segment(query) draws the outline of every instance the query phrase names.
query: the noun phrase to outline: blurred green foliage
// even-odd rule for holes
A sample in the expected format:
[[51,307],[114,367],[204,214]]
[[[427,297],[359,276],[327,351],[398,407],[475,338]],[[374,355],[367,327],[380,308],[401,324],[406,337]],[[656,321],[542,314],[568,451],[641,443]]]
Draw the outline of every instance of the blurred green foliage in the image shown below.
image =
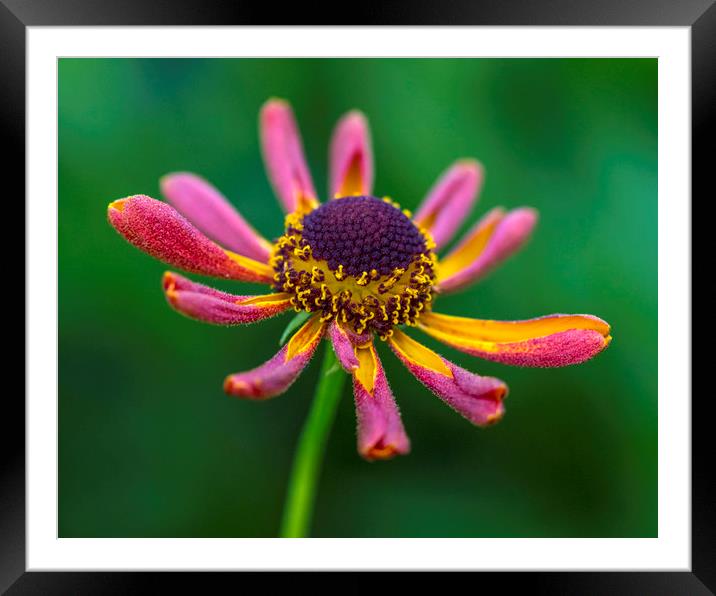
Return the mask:
[[[477,360],[424,338],[426,344],[473,371],[505,378],[511,389],[504,421],[488,430],[475,429],[416,382],[383,346],[378,347],[413,443],[413,454],[388,462],[366,463],[356,455],[353,407],[348,383],[331,438],[319,491],[313,535],[363,537],[594,537],[657,536],[657,61],[644,59],[496,59],[322,60],[64,59],[59,60],[59,535],[65,537],[181,537],[272,536],[277,533],[292,454],[320,367],[310,366],[286,395],[264,403],[244,402],[224,396],[221,382],[227,373],[253,368],[273,355],[289,316],[242,328],[216,328],[183,318],[166,306],[159,285],[164,266],[128,245],[106,222],[106,205],[114,199],[137,193],[158,197],[158,178],[169,171],[192,170],[213,181],[268,238],[280,234],[283,216],[265,177],[256,133],[258,108],[271,95],[290,99],[298,116],[316,185],[325,192],[327,146],[334,121],[347,109],[361,108],[371,120],[377,168],[376,189],[413,210],[442,170],[457,158],[472,156],[482,160],[488,174],[479,204],[464,229],[489,207],[530,205],[540,209],[541,221],[530,245],[477,287],[439,300],[442,312],[485,318],[519,319],[555,312],[591,312],[612,323],[614,340],[606,352],[584,365],[556,370],[518,369]],[[219,284],[237,291],[257,291],[246,284]]]

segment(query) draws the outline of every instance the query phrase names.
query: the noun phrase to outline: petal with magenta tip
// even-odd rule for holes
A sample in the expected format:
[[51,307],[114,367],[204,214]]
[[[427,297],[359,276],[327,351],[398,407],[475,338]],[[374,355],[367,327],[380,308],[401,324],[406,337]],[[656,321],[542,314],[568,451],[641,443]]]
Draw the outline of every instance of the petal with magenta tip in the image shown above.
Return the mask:
[[437,250],[450,241],[474,204],[483,179],[483,170],[481,165],[473,160],[461,160],[448,169],[438,180],[429,192],[416,212],[414,220],[417,224],[427,229],[432,236]]
[[528,367],[558,367],[581,363],[595,356],[607,347],[611,340],[609,324],[593,315],[574,315],[558,314],[520,321],[500,321],[465,318],[429,312],[420,317],[418,324],[425,333],[454,348],[478,357],[510,365]]
[[268,265],[223,249],[205,236],[168,204],[143,195],[136,195],[115,201],[108,206],[108,218],[112,226],[128,241],[141,250],[163,262],[186,271],[216,277],[245,281],[271,284],[273,280],[273,271]]
[[392,350],[416,378],[449,406],[475,425],[486,426],[499,420],[504,412],[503,400],[507,393],[507,387],[503,381],[492,377],[484,377],[470,372],[454,364],[408,336],[396,328],[388,341]]
[[353,373],[353,387],[358,429],[358,452],[366,460],[388,459],[398,455],[407,454],[410,449],[410,442],[404,429],[398,408],[394,399],[381,364],[372,342],[361,346],[355,346],[355,355],[360,365]]
[[437,289],[442,292],[455,291],[478,281],[522,247],[528,239],[537,221],[537,212],[530,208],[518,208],[506,214],[498,208],[488,213],[465,237],[456,248],[439,262]]
[[255,400],[262,400],[277,396],[286,391],[298,377],[312,357],[324,332],[325,323],[321,322],[319,316],[314,316],[300,328],[287,344],[283,346],[275,356],[262,365],[252,370],[230,375],[225,379],[224,386],[225,392],[230,395]]
[[290,105],[284,100],[273,99],[266,102],[260,111],[260,137],[264,161],[269,179],[286,212],[291,213],[296,209],[299,196],[313,200],[317,197],[311,176],[306,162],[303,146],[297,124]]
[[162,283],[168,303],[178,312],[193,319],[217,325],[232,326],[257,322],[277,315],[291,308],[290,295],[285,293],[276,293],[254,296],[242,296],[230,294],[190,280],[176,273],[165,272]]

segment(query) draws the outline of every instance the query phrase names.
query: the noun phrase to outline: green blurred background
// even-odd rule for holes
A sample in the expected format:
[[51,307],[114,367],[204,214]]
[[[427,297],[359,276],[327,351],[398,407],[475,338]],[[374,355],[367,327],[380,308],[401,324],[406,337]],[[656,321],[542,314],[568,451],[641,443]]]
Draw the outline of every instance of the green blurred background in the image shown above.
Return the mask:
[[[480,201],[463,230],[489,207],[530,205],[540,209],[541,221],[529,246],[478,286],[439,300],[442,312],[485,318],[519,319],[556,312],[594,313],[612,323],[614,341],[606,352],[582,366],[549,370],[512,368],[471,358],[422,336],[426,343],[465,368],[506,379],[511,389],[504,421],[486,430],[474,428],[415,381],[382,344],[379,349],[414,448],[409,456],[371,464],[360,459],[355,450],[355,421],[349,383],[331,436],[318,496],[313,535],[327,537],[642,537],[657,535],[657,61],[628,59],[466,59],[318,60],[60,59],[59,72],[59,535],[63,537],[216,537],[276,535],[294,446],[309,405],[319,366],[315,360],[287,394],[261,404],[225,397],[221,384],[227,373],[253,368],[274,354],[290,314],[245,328],[219,328],[188,320],[166,306],[159,284],[165,266],[134,249],[106,223],[106,206],[111,200],[138,193],[159,197],[158,178],[169,171],[189,170],[209,178],[267,238],[282,232],[282,213],[265,177],[257,137],[257,111],[269,96],[289,98],[302,128],[307,155],[319,192],[325,193],[327,146],[335,119],[351,108],[363,109],[371,121],[377,172],[375,189],[413,210],[439,174],[455,159],[473,155],[484,163],[487,175]],[[255,285],[216,284],[243,293],[257,292]]]

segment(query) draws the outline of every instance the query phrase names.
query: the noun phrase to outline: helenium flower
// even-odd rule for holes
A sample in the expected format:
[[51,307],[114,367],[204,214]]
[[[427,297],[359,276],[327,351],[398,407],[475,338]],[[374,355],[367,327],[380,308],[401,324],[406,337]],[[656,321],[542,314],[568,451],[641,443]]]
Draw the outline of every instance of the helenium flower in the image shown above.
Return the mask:
[[527,320],[502,322],[454,316],[434,311],[436,297],[474,284],[525,244],[537,220],[537,212],[529,208],[490,210],[446,255],[437,257],[472,208],[482,181],[482,167],[474,160],[457,161],[437,181],[414,216],[388,197],[376,197],[373,192],[373,160],[368,122],[362,114],[353,110],[338,122],[330,147],[329,202],[319,203],[303,151],[301,138],[290,106],[282,100],[269,100],[260,112],[260,134],[267,173],[286,213],[284,233],[271,243],[254,230],[215,188],[195,174],[177,173],[162,177],[161,188],[169,204],[139,194],[112,202],[108,209],[109,221],[130,243],[170,265],[192,273],[268,285],[271,291],[263,295],[239,296],[214,289],[171,272],[164,273],[163,288],[170,306],[190,318],[219,325],[238,325],[260,321],[292,309],[310,316],[275,356],[254,370],[229,375],[223,384],[227,394],[258,400],[280,395],[293,383],[310,360],[322,338],[328,337],[343,368],[352,375],[358,426],[358,452],[369,461],[407,453],[411,447],[374,344],[375,337],[385,341],[399,359],[421,383],[474,425],[486,426],[502,418],[507,386],[497,378],[482,376],[459,367],[414,339],[404,328],[415,327],[451,347],[481,358],[515,366],[554,367],[580,363],[602,351],[611,341],[609,324],[594,316],[557,314]]

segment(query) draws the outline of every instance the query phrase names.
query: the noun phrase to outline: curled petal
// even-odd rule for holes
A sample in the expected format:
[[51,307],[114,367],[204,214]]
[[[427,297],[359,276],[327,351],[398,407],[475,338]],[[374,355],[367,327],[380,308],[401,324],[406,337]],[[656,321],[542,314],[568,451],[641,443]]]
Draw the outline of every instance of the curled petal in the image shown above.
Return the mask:
[[507,395],[507,387],[501,380],[491,377],[483,377],[465,370],[445,359],[396,328],[388,341],[394,352],[415,377],[448,405],[475,425],[486,426],[499,420],[504,414],[503,398]]
[[458,162],[443,174],[431,189],[416,213],[414,220],[417,224],[427,229],[431,234],[438,249],[448,242],[469,212],[474,203],[483,179],[483,170],[480,164],[473,160],[463,160]]
[[225,392],[230,395],[256,400],[271,398],[284,392],[298,377],[313,355],[319,343],[324,331],[325,325],[318,316],[314,316],[304,324],[281,350],[272,358],[261,366],[249,371],[230,375],[225,379],[224,386]]
[[332,137],[330,148],[330,180],[329,197],[340,197],[360,195],[368,195],[372,193],[374,170],[369,126],[365,117],[361,112],[353,111],[345,115],[338,123]]
[[371,341],[363,346],[355,346],[355,355],[360,365],[353,373],[353,386],[358,428],[358,453],[367,460],[387,459],[400,454],[407,454],[410,449],[410,443],[403,426],[397,406],[395,402],[379,359]]
[[520,321],[499,321],[464,318],[430,312],[422,315],[418,322],[423,331],[444,343],[466,353],[486,359],[510,365],[529,367],[557,367],[580,363],[590,359],[607,347],[611,340],[609,324],[595,316],[558,314]]
[[211,276],[250,282],[273,283],[273,271],[268,265],[223,249],[208,239],[168,204],[143,195],[136,195],[112,202],[108,208],[108,218],[112,226],[132,244],[150,255],[168,264],[190,272]]
[[165,272],[162,283],[167,301],[174,309],[190,318],[213,324],[229,326],[252,323],[275,316],[291,308],[290,300],[291,296],[285,293],[277,293],[255,296],[239,296],[223,292],[202,284],[196,283],[180,275],[170,272]]
[[316,193],[306,161],[299,131],[291,107],[284,100],[273,99],[266,102],[260,111],[260,135],[264,160],[268,176],[286,212],[292,212],[296,209],[298,197],[303,197],[314,200]]
[[220,192],[203,178],[190,173],[173,173],[163,177],[160,182],[162,192],[169,202],[201,231],[213,240],[235,252],[263,263],[268,262],[271,246],[259,233],[255,231]]
[[334,319],[331,323],[328,329],[328,334],[334,350],[339,362],[346,372],[352,373],[359,368],[359,362],[355,354],[354,345],[348,331]]
[[529,237],[537,221],[537,212],[530,208],[518,208],[506,214],[499,208],[491,211],[470,231],[455,249],[440,262],[438,273],[438,290],[445,292],[457,290],[477,281],[523,246]]

